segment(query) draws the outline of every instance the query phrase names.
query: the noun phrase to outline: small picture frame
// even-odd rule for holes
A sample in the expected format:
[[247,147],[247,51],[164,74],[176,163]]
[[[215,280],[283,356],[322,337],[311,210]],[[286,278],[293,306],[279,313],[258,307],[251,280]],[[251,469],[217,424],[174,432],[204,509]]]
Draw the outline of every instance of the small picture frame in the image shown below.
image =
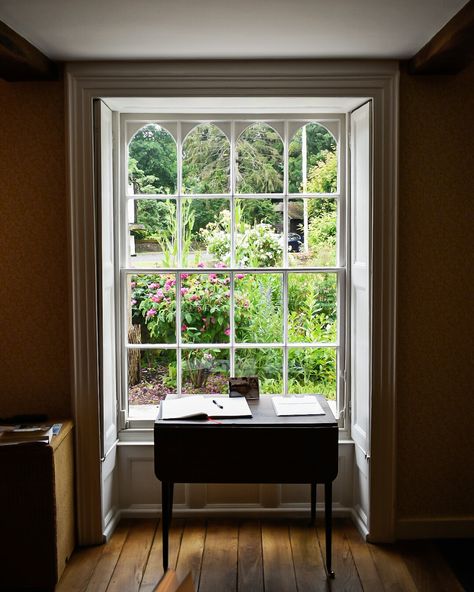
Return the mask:
[[229,380],[229,397],[244,397],[248,400],[254,400],[259,399],[259,384],[258,377],[254,376],[248,377],[231,377]]

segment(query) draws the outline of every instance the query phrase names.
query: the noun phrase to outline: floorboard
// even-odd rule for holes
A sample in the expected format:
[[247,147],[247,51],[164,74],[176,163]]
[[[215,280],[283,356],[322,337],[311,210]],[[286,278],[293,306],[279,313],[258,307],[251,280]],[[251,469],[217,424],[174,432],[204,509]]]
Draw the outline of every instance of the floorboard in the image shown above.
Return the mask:
[[188,520],[184,529],[177,561],[176,570],[179,581],[182,581],[186,576],[190,571],[197,588],[199,584],[206,534],[206,524],[204,520]]
[[[334,580],[328,580],[328,590],[336,592],[363,592],[363,588],[356,568],[350,547],[344,530],[345,520],[341,521],[334,521],[332,543],[332,566],[336,576]],[[317,530],[319,543],[323,557],[325,558],[325,530],[323,521],[318,522]]]
[[103,551],[86,588],[86,592],[105,592],[109,584],[111,578],[121,554],[130,529],[130,521],[123,521],[118,526],[111,537],[107,545],[104,546]]
[[[334,521],[333,542],[333,565],[336,575],[334,580],[327,580],[325,566],[325,535],[323,521],[318,521],[315,528],[303,520],[228,520],[221,519],[197,520],[173,519],[170,530],[170,544],[169,563],[176,570],[179,582],[191,571],[197,592],[462,592],[463,588],[442,555],[437,545],[430,541],[416,541],[387,545],[366,544],[350,521],[338,519]],[[159,520],[128,520],[121,522],[107,544],[78,550],[73,555],[55,592],[154,592],[163,575],[162,562],[162,533]]]
[[263,566],[262,545],[261,526],[259,521],[243,521],[240,525],[239,529],[238,548],[238,592],[263,592],[264,588],[263,579]]
[[327,584],[326,571],[324,566],[318,541],[317,531],[313,526],[309,526],[308,520],[290,524],[290,538],[296,581],[298,590],[303,590],[309,592],[322,592],[327,590]]
[[[141,592],[153,592],[157,584],[164,575],[163,567],[162,546],[162,531],[160,522],[156,530],[139,590]],[[182,534],[184,526],[184,521],[175,519],[172,522],[169,533],[169,564],[171,568],[175,568],[177,560],[178,554],[180,550]]]
[[386,590],[393,592],[419,592],[415,583],[405,562],[396,545],[379,545],[369,544],[368,547],[373,557],[379,574],[384,584]]
[[89,582],[98,563],[102,555],[106,550],[104,545],[77,549],[73,554],[62,576],[60,581],[56,587],[56,592],[86,592]]
[[236,592],[237,588],[237,566],[238,544],[238,525],[236,521],[208,520],[207,529],[202,565],[199,587],[199,592]]
[[107,592],[138,592],[143,578],[152,545],[157,524],[157,520],[144,520],[142,521],[135,521],[130,528],[129,533],[114,571],[109,584],[107,588]]
[[263,573],[264,575],[264,588],[266,592],[294,592],[297,590],[289,532],[289,523],[285,521],[274,522],[262,522]]
[[349,545],[357,572],[364,592],[384,592],[385,588],[377,570],[373,557],[366,543],[350,521],[343,522],[343,530]]
[[438,549],[431,542],[421,541],[410,541],[404,543],[401,549],[401,553],[419,592],[463,592],[464,589],[451,571]]

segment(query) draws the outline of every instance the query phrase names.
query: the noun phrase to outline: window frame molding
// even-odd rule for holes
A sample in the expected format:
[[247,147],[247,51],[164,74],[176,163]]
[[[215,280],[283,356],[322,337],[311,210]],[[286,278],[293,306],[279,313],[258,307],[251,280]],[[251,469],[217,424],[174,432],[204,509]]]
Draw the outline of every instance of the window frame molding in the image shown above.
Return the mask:
[[371,468],[370,497],[370,541],[390,541],[395,539],[396,435],[396,344],[398,117],[398,61],[286,60],[209,60],[201,61],[126,62],[79,62],[66,65],[66,101],[70,301],[71,387],[72,406],[76,429],[76,477],[78,540],[81,545],[96,544],[102,541],[100,435],[99,317],[97,268],[98,238],[98,204],[94,173],[93,128],[93,100],[120,97],[279,97],[356,97],[372,99],[374,108],[373,244],[372,275],[372,347],[371,446],[373,453],[368,455]]
[[[121,296],[120,317],[117,321],[120,337],[121,380],[120,407],[126,420],[126,427],[130,429],[153,428],[153,420],[130,414],[129,409],[126,364],[127,352],[133,350],[176,350],[179,376],[183,364],[179,360],[179,350],[216,348],[229,351],[230,375],[234,375],[231,350],[254,348],[278,348],[282,354],[282,381],[285,388],[280,394],[287,393],[289,374],[288,356],[291,349],[317,348],[335,350],[337,362],[336,367],[337,398],[333,401],[335,416],[336,409],[345,410],[347,397],[345,375],[345,366],[347,343],[346,329],[347,299],[347,238],[346,234],[348,190],[346,179],[348,169],[347,156],[347,113],[320,113],[316,110],[307,112],[261,113],[185,113],[148,114],[140,112],[119,112],[120,130],[115,144],[119,161],[117,217],[120,222],[115,234],[120,237],[120,259],[116,269],[121,279],[116,283]],[[187,342],[177,335],[175,343],[130,344],[127,339],[126,320],[129,312],[126,299],[128,275],[176,273],[178,284],[180,273],[201,274],[217,273],[235,277],[236,273],[261,274],[276,274],[281,276],[281,297],[282,311],[288,302],[288,279],[290,274],[333,274],[336,278],[337,320],[337,338],[333,341],[313,343],[293,342],[286,337],[289,325],[283,314],[282,333],[280,342],[247,343],[238,341],[235,334],[228,342],[215,344]],[[194,200],[220,199],[229,201],[229,211],[235,211],[231,204],[244,200],[265,200],[270,199],[281,200],[281,205],[299,200],[332,200],[337,204],[338,236],[336,256],[337,262],[330,266],[314,265],[290,265],[288,251],[283,250],[281,263],[273,267],[239,267],[235,261],[224,270],[217,270],[212,267],[201,269],[191,266],[176,265],[169,267],[133,266],[128,251],[128,203],[132,200]],[[288,192],[289,146],[296,134],[307,123],[315,123],[327,130],[334,137],[338,165],[337,190],[331,193]],[[212,122],[223,134],[226,127],[218,127],[223,122],[228,128],[226,136],[229,147],[229,191],[218,194],[196,194],[179,191],[183,184],[182,154],[186,139],[202,122]],[[128,174],[129,145],[136,133],[151,124],[156,124],[169,133],[176,143],[177,165],[176,193],[164,194],[133,193],[129,191]],[[236,148],[240,134],[257,122],[268,124],[282,140],[284,172],[281,192],[269,193],[240,193],[235,190],[237,169]],[[343,412],[340,418],[340,439],[350,439],[350,428],[347,413]],[[285,205],[282,215],[282,226],[289,232]],[[229,326],[234,326],[232,319],[236,309],[229,306]],[[231,281],[231,292],[235,291],[235,284]],[[189,127],[184,137],[181,129]],[[178,288],[176,299],[181,303]],[[182,377],[176,384],[181,386]],[[232,236],[231,245],[236,240]]]

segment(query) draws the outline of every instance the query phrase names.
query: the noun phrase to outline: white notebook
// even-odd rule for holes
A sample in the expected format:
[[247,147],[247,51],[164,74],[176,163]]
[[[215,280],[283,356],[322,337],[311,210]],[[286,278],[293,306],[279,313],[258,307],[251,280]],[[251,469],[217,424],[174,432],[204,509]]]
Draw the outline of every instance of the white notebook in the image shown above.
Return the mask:
[[197,418],[201,417],[210,418],[252,417],[251,411],[245,397],[219,397],[217,396],[207,397],[200,395],[193,395],[189,396],[185,396],[174,399],[166,399],[161,402],[161,419],[165,420],[176,419]]
[[287,416],[310,415],[324,415],[325,413],[317,399],[317,397],[312,395],[307,395],[303,396],[276,396],[272,397],[272,403],[277,416]]

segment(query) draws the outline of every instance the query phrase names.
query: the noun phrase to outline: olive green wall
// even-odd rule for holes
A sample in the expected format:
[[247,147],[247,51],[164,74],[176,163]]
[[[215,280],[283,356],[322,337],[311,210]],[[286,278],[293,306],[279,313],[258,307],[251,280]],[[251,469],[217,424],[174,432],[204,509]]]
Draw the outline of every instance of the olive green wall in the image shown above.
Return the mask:
[[474,464],[473,285],[474,115],[474,63],[470,68],[455,76],[412,77],[402,72],[400,84],[400,144],[397,389],[398,415],[398,450],[397,454],[398,492],[397,511],[399,518],[474,516]]
[[[402,73],[400,99],[400,169],[397,393],[398,415],[397,474],[398,493],[397,516],[403,519],[474,515],[473,445],[472,296],[469,280],[472,275],[472,201],[474,197],[474,134],[472,112],[474,101],[474,67],[455,77],[412,77]],[[2,303],[0,351],[0,415],[23,412],[44,412],[60,416],[70,413],[68,334],[67,218],[65,185],[64,100],[62,83],[0,83],[0,299]]]
[[64,128],[64,91],[62,82],[24,83],[8,83],[0,80],[0,300],[0,416],[22,413],[44,413],[60,417],[70,415],[67,247]]

